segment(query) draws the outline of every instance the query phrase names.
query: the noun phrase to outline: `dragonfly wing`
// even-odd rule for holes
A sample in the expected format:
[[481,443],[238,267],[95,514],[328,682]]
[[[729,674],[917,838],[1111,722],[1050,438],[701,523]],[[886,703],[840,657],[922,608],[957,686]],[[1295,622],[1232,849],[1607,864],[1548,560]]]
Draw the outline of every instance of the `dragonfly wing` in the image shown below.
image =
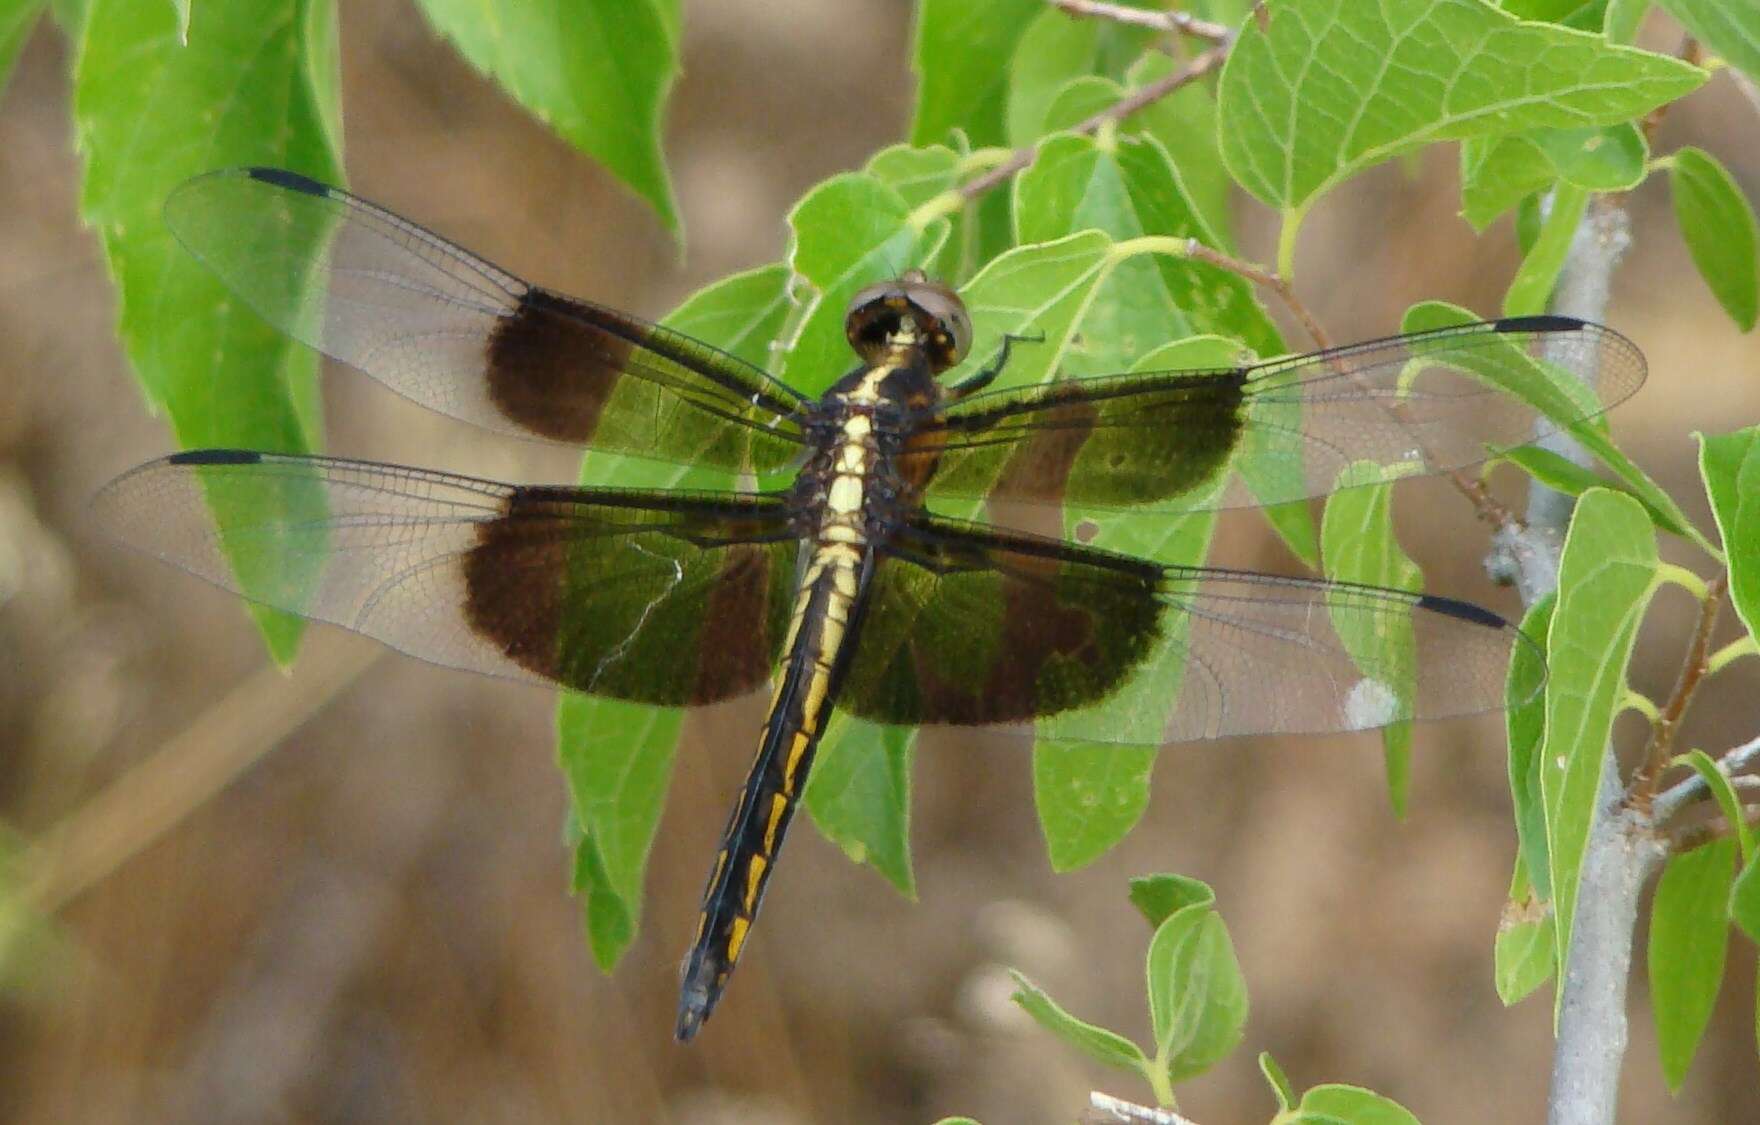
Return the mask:
[[743,472],[782,468],[798,454],[802,435],[792,417],[803,397],[747,362],[682,334],[620,312],[535,286],[379,206],[291,172],[252,168],[211,173],[186,182],[166,202],[166,221],[180,243],[274,326],[429,408],[493,430],[676,462]]
[[435,664],[565,687],[612,698],[677,707],[733,697],[766,683],[778,658],[790,608],[796,546],[785,501],[773,495],[517,486],[443,473],[352,460],[200,449],[147,463],[110,482],[94,500],[99,521],[132,545],[254,601],[356,631]]

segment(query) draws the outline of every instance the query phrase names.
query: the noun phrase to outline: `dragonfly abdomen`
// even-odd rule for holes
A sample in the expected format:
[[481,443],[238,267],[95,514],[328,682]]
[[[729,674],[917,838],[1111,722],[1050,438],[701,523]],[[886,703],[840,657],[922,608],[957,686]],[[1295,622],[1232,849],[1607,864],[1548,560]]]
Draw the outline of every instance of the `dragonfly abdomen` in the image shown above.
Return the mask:
[[795,611],[783,670],[766,719],[758,753],[725,831],[704,895],[698,932],[684,970],[676,1034],[681,1041],[692,1037],[714,1008],[742,952],[827,721],[839,679],[853,646],[862,589],[872,562],[863,545],[825,539],[812,546]]

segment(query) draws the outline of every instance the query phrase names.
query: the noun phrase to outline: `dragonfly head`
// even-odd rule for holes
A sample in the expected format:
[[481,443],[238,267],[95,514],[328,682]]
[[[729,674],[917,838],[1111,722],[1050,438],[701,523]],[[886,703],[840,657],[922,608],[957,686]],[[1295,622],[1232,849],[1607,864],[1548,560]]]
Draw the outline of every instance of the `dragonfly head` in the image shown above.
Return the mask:
[[898,277],[866,287],[854,296],[846,314],[846,334],[850,343],[865,362],[875,363],[906,349],[921,349],[933,371],[938,373],[957,365],[971,347],[972,324],[961,298],[949,287],[929,279],[922,270],[910,269]]

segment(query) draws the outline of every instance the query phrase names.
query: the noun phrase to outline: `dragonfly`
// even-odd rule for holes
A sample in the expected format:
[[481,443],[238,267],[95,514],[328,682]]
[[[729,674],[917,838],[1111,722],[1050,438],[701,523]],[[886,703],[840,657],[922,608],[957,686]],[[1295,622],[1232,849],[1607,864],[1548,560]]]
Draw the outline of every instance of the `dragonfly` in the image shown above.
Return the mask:
[[[717,849],[683,975],[675,1035],[688,1041],[713,1011],[747,942],[817,749],[834,714],[879,727],[1028,727],[1040,740],[1155,745],[1239,735],[1345,731],[1498,709],[1511,649],[1533,643],[1492,610],[1445,596],[1217,567],[1170,565],[945,509],[1174,518],[1193,510],[1293,502],[1331,493],[1345,467],[1367,459],[1400,476],[1458,471],[1540,439],[1631,396],[1646,375],[1640,351],[1613,330],[1561,316],[1529,316],[1449,327],[1228,368],[1073,377],[998,389],[1012,339],[983,365],[965,364],[975,329],[959,293],[913,269],[855,293],[845,317],[852,366],[816,398],[693,336],[527,282],[384,208],[287,170],[249,167],[205,174],[174,191],[164,213],[175,238],[270,324],[424,406],[491,430],[683,465],[725,477],[721,491],[512,484],[393,464],[242,449],[190,449],[138,466],[102,489],[96,514],[126,542],[255,602],[344,627],[436,664],[664,708],[693,708],[769,689],[756,755]],[[1260,449],[1250,489],[1240,486],[1239,453]]]

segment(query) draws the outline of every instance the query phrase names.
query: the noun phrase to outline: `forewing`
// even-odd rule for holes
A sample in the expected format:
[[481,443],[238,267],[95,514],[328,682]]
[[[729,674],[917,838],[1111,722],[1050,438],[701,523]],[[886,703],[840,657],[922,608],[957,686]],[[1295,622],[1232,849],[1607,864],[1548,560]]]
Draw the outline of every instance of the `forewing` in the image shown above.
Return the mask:
[[898,725],[1037,723],[1044,738],[1151,745],[1245,734],[1314,733],[1365,729],[1407,719],[1437,719],[1499,708],[1510,647],[1530,643],[1498,616],[1470,604],[1378,588],[1206,568],[1175,568],[1022,534],[922,515],[894,540],[872,580],[867,617],[840,705],[861,719]]
[[166,202],[166,222],[179,241],[259,314],[286,333],[362,371],[424,406],[490,429],[686,464],[710,465],[733,471],[770,471],[784,467],[800,450],[801,433],[792,416],[802,397],[746,362],[697,340],[620,312],[534,286],[385,209],[296,174],[275,169],[238,169],[207,174],[183,184]]
[[[342,459],[203,449],[150,462],[107,484],[95,500],[97,518],[126,542],[222,587],[283,610],[351,629],[434,664],[562,686],[606,697],[671,706],[707,703],[741,694],[766,682],[778,657],[788,618],[795,546],[784,502],[774,496],[515,486],[444,473]],[[228,513],[222,534],[209,511]]]
[[[1395,467],[1396,474],[1436,473],[1465,468],[1555,432],[1560,423],[1592,417],[1633,394],[1645,378],[1643,356],[1629,340],[1603,327],[1561,317],[1526,317],[1441,329],[1312,353],[1233,370],[1155,372],[1064,381],[978,395],[951,405],[922,428],[903,457],[908,473],[932,475],[929,495],[1065,504],[1075,508],[1184,510],[1280,503],[1328,494],[1345,466],[1362,460]],[[1251,456],[1250,490],[1237,484],[1210,494],[1206,487]]]

